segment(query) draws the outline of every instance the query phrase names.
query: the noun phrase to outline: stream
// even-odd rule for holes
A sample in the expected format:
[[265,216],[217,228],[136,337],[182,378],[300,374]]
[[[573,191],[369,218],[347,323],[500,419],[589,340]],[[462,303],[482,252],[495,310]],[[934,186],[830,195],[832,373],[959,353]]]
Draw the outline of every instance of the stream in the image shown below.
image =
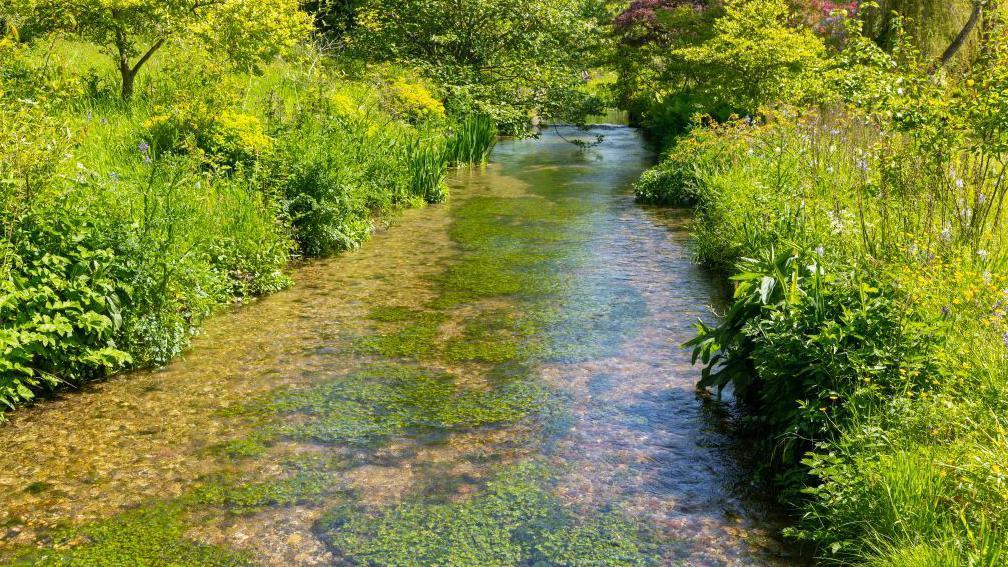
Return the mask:
[[[0,564],[36,565],[798,565],[776,536],[780,526],[771,506],[759,498],[743,463],[749,458],[728,432],[726,408],[697,394],[698,372],[680,346],[725,291],[689,259],[688,213],[635,206],[630,185],[655,158],[635,129],[601,125],[588,134],[569,128],[545,131],[539,140],[501,141],[486,167],[450,173],[450,203],[406,212],[359,250],[296,268],[292,289],[215,316],[189,352],[162,370],[129,373],[12,413],[0,433]],[[559,137],[593,140],[596,132],[606,136],[602,145],[582,150]]]

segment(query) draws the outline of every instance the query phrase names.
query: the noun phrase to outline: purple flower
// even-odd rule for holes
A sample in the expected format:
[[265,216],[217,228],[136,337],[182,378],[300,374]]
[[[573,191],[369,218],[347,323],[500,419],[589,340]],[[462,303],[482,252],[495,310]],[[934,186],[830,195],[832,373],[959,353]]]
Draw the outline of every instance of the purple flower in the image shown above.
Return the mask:
[[152,159],[150,153],[150,145],[145,141],[141,141],[138,145],[138,149],[141,155],[144,162],[148,164],[152,162]]
[[1005,332],[1002,337],[1003,342],[1007,348],[1008,346],[1008,332]]

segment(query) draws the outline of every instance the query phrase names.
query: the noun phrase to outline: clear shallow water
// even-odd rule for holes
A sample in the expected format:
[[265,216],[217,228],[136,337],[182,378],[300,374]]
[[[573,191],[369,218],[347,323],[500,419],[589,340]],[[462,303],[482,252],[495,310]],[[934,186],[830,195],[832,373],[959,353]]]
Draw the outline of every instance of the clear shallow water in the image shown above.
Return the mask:
[[146,556],[151,564],[256,564],[278,565],[382,564],[537,564],[784,565],[793,563],[773,537],[775,523],[751,490],[720,408],[696,396],[697,371],[678,345],[692,336],[692,324],[720,294],[718,288],[688,257],[687,215],[635,207],[628,186],[653,159],[635,130],[601,126],[606,142],[587,151],[573,147],[549,129],[540,140],[502,142],[487,168],[453,173],[451,204],[409,212],[358,251],[298,268],[293,289],[215,318],[189,353],[163,370],[130,374],[16,413],[0,430],[0,556],[18,563],[131,564]]

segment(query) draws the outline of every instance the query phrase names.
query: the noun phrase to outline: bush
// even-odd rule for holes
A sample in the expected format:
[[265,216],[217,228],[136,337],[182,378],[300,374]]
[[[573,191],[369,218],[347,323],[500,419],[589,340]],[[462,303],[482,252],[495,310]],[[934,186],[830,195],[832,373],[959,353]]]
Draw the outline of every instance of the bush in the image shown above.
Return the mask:
[[677,139],[673,146],[665,153],[659,164],[645,172],[634,186],[636,200],[640,203],[703,209],[717,204],[713,201],[709,203],[701,200],[713,192],[711,188],[703,186],[737,159],[736,153],[743,144],[751,121],[735,118],[723,123],[708,122],[709,128],[696,123],[690,133]]
[[157,152],[176,152],[187,153],[198,151],[207,155],[212,162],[232,168],[240,165],[250,166],[271,149],[273,140],[265,134],[262,123],[256,117],[227,110],[223,111],[197,103],[177,104],[168,112],[155,115],[145,122],[146,138]]
[[87,380],[122,368],[133,360],[114,340],[123,327],[122,308],[129,300],[131,290],[117,261],[116,244],[108,239],[109,230],[80,209],[59,206],[26,213],[19,218],[7,220],[13,226],[9,236],[12,261],[0,286],[0,353],[0,403],[9,407],[34,399],[36,392],[50,390],[65,383],[78,385]]
[[392,113],[412,123],[418,123],[430,120],[438,120],[445,118],[445,109],[443,104],[433,96],[427,86],[419,82],[410,82],[404,79],[398,79],[390,87]]

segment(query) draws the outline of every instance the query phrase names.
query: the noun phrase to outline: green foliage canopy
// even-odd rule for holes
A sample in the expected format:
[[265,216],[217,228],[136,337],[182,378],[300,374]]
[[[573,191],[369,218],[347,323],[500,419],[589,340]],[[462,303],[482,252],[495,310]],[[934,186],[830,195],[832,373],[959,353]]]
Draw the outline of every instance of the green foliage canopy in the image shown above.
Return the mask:
[[376,0],[367,2],[357,16],[358,30],[353,42],[357,51],[367,57],[387,61],[402,61],[419,66],[447,90],[449,109],[458,114],[487,114],[508,131],[524,130],[533,112],[544,118],[562,117],[584,107],[588,97],[579,88],[583,82],[582,72],[592,66],[592,51],[601,39],[595,16],[596,5],[590,0],[545,0],[531,3],[521,0],[407,0],[391,3]]
[[122,78],[122,98],[127,99],[132,96],[136,74],[168,40],[186,41],[196,48],[220,53],[237,66],[252,67],[290,49],[308,35],[311,18],[301,11],[296,0],[42,0],[34,8],[32,13],[35,20],[52,20],[52,28],[64,31],[100,46],[112,57]]
[[764,104],[774,101],[794,102],[807,93],[816,73],[824,63],[825,47],[823,41],[807,29],[796,29],[788,25],[789,8],[785,0],[732,0],[726,3],[726,14],[714,23],[714,36],[701,44],[677,50],[676,54],[692,66],[694,72],[705,78],[705,90],[713,98],[743,112],[754,113]]

